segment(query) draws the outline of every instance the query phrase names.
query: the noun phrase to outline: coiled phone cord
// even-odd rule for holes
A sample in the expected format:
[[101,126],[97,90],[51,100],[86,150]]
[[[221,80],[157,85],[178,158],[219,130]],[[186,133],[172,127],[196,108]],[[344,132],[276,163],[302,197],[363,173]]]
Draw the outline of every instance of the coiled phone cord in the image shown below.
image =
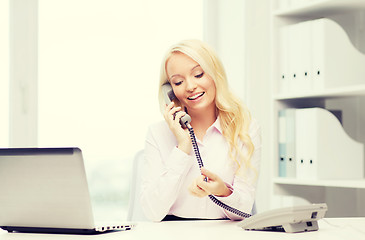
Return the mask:
[[[212,195],[208,195],[209,198],[217,205],[228,211],[229,211],[237,215],[242,217],[247,218],[251,217],[251,214],[246,213],[227,205],[216,198]],[[186,124],[187,128],[189,131],[190,136],[195,155],[198,162],[199,168],[200,169],[204,166],[200,154],[194,131],[190,124],[188,124],[190,123]],[[207,178],[205,178],[205,181],[207,181]]]

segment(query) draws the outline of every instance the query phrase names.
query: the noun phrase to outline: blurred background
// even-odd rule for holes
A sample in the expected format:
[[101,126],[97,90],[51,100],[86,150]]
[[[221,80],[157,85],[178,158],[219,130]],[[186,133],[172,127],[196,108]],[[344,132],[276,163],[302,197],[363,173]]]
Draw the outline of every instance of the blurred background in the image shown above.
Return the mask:
[[[364,24],[365,0],[354,0],[349,4],[344,0],[260,0],[76,0],[0,0],[0,147],[80,147],[83,151],[93,204],[99,219],[126,219],[128,209],[132,164],[135,154],[144,147],[144,139],[149,125],[163,119],[160,113],[157,96],[160,66],[162,58],[169,46],[183,39],[195,38],[208,42],[217,52],[225,67],[231,89],[249,108],[253,116],[259,121],[262,131],[262,156],[256,204],[259,212],[282,206],[314,202],[327,202],[331,210],[329,216],[364,216],[365,183],[363,178],[352,182],[299,180],[278,177],[278,111],[288,108],[317,107],[342,109],[342,124],[351,137],[360,142],[365,143],[364,106],[365,85],[360,85],[329,92],[320,90],[318,95],[307,92],[280,94],[281,52],[289,48],[280,42],[281,29],[290,25],[327,16],[342,24],[363,59],[365,37]],[[361,61],[348,60],[350,64],[361,65]],[[306,40],[299,38],[297,45],[305,44]],[[351,98],[341,98],[344,94]]]
[[[213,0],[46,0],[0,0],[0,147],[50,147],[77,146],[83,150],[92,199],[98,218],[125,219],[127,213],[132,163],[134,155],[144,147],[144,139],[149,125],[162,119],[159,109],[157,95],[161,59],[169,46],[183,39],[194,38],[206,41],[216,49],[226,69],[231,88],[250,108],[253,115],[262,123],[264,147],[269,140],[265,137],[269,116],[269,35],[269,1]],[[258,206],[260,210],[270,209],[271,201],[265,201],[270,194],[268,186],[269,170],[267,162],[267,152],[263,152],[263,157],[260,182]]]

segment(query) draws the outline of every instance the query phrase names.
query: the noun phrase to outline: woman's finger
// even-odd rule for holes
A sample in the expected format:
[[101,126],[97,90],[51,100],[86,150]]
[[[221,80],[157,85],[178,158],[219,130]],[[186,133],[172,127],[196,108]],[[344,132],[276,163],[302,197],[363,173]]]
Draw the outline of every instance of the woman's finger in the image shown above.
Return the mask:
[[178,123],[179,123],[181,118],[185,115],[187,114],[183,111],[179,111],[175,113],[174,121]]
[[189,190],[190,194],[194,195],[192,196],[200,197],[204,197],[208,195],[208,193],[207,193],[197,185],[195,181],[190,185],[190,186],[188,190]]

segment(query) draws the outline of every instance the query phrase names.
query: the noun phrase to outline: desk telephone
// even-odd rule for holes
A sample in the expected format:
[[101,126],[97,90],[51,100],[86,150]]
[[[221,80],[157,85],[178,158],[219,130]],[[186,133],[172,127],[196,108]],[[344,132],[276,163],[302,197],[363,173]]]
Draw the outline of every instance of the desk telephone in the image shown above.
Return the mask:
[[[251,214],[246,213],[225,204],[217,199],[212,195],[207,196],[216,204],[224,209],[244,218],[246,219],[239,223],[239,226],[247,230],[262,230],[277,231],[296,232],[313,231],[318,230],[317,220],[323,217],[327,210],[327,206],[325,203],[321,204],[313,204],[304,206],[289,208],[283,208],[261,213],[251,217]],[[187,113],[179,120],[182,127],[188,129],[192,143],[194,152],[200,169],[203,167],[203,162],[201,158],[198,146],[192,126],[190,124],[191,118]],[[166,104],[170,104],[176,97],[170,84],[171,83],[166,83],[161,86]],[[206,177],[204,181],[207,181]]]

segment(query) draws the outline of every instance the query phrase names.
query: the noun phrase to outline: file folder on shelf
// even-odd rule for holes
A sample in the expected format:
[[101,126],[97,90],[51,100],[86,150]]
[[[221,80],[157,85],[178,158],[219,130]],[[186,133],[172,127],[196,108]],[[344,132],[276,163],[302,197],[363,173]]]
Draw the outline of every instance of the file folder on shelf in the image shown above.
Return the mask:
[[292,178],[296,176],[296,170],[295,163],[296,165],[295,156],[295,113],[296,109],[283,109],[279,111],[279,157],[278,161],[279,171],[279,177],[292,177]]
[[290,81],[289,88],[290,92],[309,92],[312,88],[312,82],[310,79],[310,73],[312,68],[311,57],[312,56],[311,49],[311,25],[307,22],[303,22],[298,24],[292,25],[289,28],[289,38],[290,42],[289,53],[290,62],[289,65]]
[[296,154],[295,135],[296,131],[295,126],[295,117],[296,109],[287,109],[285,110],[286,122],[286,154],[287,158],[286,169],[286,176],[292,178],[296,177]]
[[278,123],[279,123],[278,130],[278,148],[279,146],[278,153],[278,173],[279,177],[286,177],[286,164],[287,160],[286,151],[286,123],[285,110],[281,110],[280,112],[279,110]]
[[289,92],[290,87],[289,86],[290,81],[289,80],[291,76],[290,72],[289,71],[289,66],[290,60],[289,53],[290,51],[288,46],[290,46],[289,43],[289,26],[287,26],[280,29],[280,38],[279,55],[280,71],[279,88],[279,92],[283,94]]
[[312,73],[314,77],[314,85],[318,88],[332,88],[365,83],[364,77],[365,71],[365,55],[355,48],[344,29],[339,24],[332,20],[324,18],[313,21],[312,28],[312,52],[313,54]]
[[[280,85],[279,93],[306,93],[310,90],[315,91],[321,91],[325,89],[341,87],[365,83],[365,55],[355,48],[344,29],[336,22],[326,18],[314,20],[291,25],[283,26],[280,32],[280,42],[289,43],[286,50],[282,49],[284,47],[281,43],[280,54],[285,54],[279,58],[280,62]],[[282,86],[282,75],[288,75],[292,77],[295,75],[297,81],[290,81],[287,86]],[[301,81],[304,77],[308,81]]]
[[310,108],[306,109],[296,109],[296,157],[297,155],[296,173],[298,179],[362,179],[364,176],[364,144],[355,141],[347,135],[338,119],[331,113],[327,110],[320,108]]

